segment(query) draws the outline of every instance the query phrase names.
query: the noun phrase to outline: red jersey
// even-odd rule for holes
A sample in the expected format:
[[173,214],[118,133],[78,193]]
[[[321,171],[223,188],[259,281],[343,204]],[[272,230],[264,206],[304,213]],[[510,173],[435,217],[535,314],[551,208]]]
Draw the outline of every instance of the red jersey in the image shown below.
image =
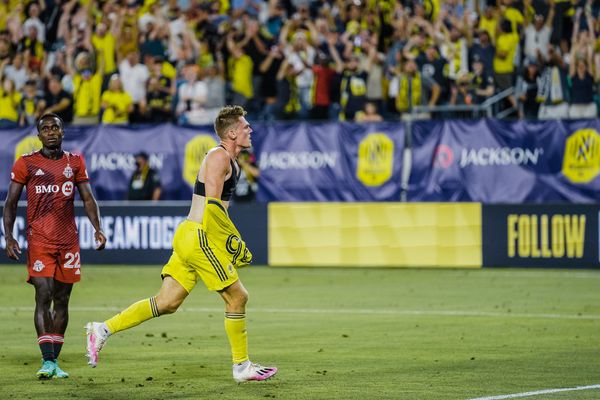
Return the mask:
[[44,246],[60,247],[69,246],[79,241],[74,216],[74,190],[77,183],[89,181],[83,157],[65,151],[60,159],[56,160],[50,159],[42,155],[41,150],[19,157],[13,167],[11,175],[12,181],[25,185],[27,194],[27,240],[31,243]]

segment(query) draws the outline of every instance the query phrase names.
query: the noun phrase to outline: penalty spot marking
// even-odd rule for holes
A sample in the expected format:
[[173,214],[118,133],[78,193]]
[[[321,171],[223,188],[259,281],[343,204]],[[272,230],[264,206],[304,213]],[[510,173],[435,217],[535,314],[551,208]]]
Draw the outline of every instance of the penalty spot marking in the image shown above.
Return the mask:
[[504,395],[491,396],[485,397],[474,398],[468,400],[498,400],[529,397],[541,395],[572,391],[578,391],[587,390],[600,389],[600,384],[594,384],[596,385],[580,386],[569,388],[547,389],[535,391]]

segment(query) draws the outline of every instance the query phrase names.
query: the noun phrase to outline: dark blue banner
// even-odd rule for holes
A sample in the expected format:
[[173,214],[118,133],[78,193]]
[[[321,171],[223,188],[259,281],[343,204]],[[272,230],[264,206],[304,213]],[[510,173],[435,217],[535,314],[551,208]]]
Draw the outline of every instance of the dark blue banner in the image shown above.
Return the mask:
[[[296,124],[254,124],[252,137],[258,162],[262,169],[259,184],[259,199],[266,201],[366,201],[399,200],[401,158],[404,141],[402,125],[397,123],[357,124],[328,124],[316,125]],[[166,125],[67,127],[64,140],[63,149],[83,154],[94,191],[98,200],[122,200],[126,198],[130,176],[135,168],[134,154],[142,150],[148,153],[150,165],[159,172],[163,190],[162,200],[189,199],[200,164],[207,151],[219,143],[212,127],[186,127]],[[17,156],[39,149],[41,145],[33,128],[0,131],[0,164],[4,173],[0,174],[0,197],[5,198],[10,178],[9,172]]]
[[401,123],[380,123],[366,124],[332,123],[320,124],[296,123],[269,125],[264,127],[259,134],[253,134],[253,143],[261,171],[258,198],[262,201],[398,201],[400,197],[401,183],[402,154],[404,147],[404,129]]
[[[166,264],[172,252],[172,240],[176,229],[180,222],[184,220],[189,211],[189,202],[153,202],[139,201],[134,203],[128,202],[100,202],[103,230],[108,240],[104,251],[95,251],[94,230],[85,213],[82,204],[76,204],[76,220],[83,264]],[[254,265],[265,265],[268,260],[267,204],[254,203],[252,204],[236,204],[229,208],[229,214],[252,253]],[[19,207],[13,233],[23,250],[27,250],[26,233],[26,206],[22,202]],[[0,248],[5,249],[5,239],[2,228],[0,228]],[[12,262],[5,256],[0,254],[0,264]],[[19,262],[26,263],[27,257],[23,252]]]
[[[112,126],[102,125],[86,127],[67,127],[63,143],[63,149],[84,155],[93,190],[99,200],[125,200],[130,178],[135,168],[134,154],[142,150],[149,154],[149,164],[159,172],[163,191],[162,199],[171,200],[186,200],[190,198],[195,179],[202,159],[208,150],[217,145],[218,141],[211,127],[184,127],[167,124],[163,125],[131,126]],[[5,197],[10,178],[10,171],[16,157],[41,147],[34,128],[25,129],[5,130],[0,131],[0,141],[4,144],[0,149],[0,164],[3,172],[0,176],[0,196]]]
[[473,121],[435,121],[415,122],[412,128],[412,143],[413,155],[408,197],[409,201],[472,201],[486,203],[597,202],[600,197],[600,120],[573,121],[507,122],[492,120]]
[[[408,196],[409,201],[476,201],[485,203],[552,202],[594,202],[600,198],[600,121],[507,122],[492,120],[473,121],[429,121],[415,122],[412,128],[412,164]],[[405,145],[405,131],[402,123],[374,123],[368,124],[334,123],[317,124],[301,123],[254,124],[252,138],[261,172],[258,199],[262,201],[395,201],[400,200],[403,152]],[[150,164],[159,171],[164,200],[186,200],[190,198],[198,169],[206,152],[219,142],[211,127],[185,127],[166,125],[67,127],[64,148],[81,154],[85,157],[93,189],[99,200],[121,200],[125,198],[130,177],[134,169],[134,154],[143,149],[150,155]],[[11,167],[17,156],[40,147],[33,128],[0,131],[0,197],[4,199],[8,187]]]
[[563,205],[529,204],[527,205],[482,205],[482,247],[483,265],[487,267],[547,267],[570,268],[600,268],[599,217],[600,205],[571,204],[567,208]]

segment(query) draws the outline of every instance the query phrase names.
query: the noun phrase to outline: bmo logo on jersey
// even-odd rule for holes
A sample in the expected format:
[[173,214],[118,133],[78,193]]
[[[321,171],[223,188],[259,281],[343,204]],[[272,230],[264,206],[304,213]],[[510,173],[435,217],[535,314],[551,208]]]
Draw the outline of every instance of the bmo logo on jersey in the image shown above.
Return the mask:
[[54,193],[58,193],[60,190],[64,196],[68,197],[73,194],[74,186],[73,182],[69,181],[63,183],[61,187],[57,185],[35,185],[35,194]]
[[35,188],[35,194],[52,193],[58,193],[60,189],[58,185],[36,185]]

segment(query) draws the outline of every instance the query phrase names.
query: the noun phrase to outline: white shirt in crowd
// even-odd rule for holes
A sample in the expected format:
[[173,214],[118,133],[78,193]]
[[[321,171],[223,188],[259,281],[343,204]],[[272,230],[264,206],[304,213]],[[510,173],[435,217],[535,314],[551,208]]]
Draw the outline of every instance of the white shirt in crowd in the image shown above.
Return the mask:
[[138,103],[146,97],[146,83],[150,76],[148,68],[143,64],[139,63],[133,66],[132,66],[126,58],[119,65],[119,71],[124,90],[131,96],[134,103]]
[[306,50],[303,50],[299,52],[295,51],[290,47],[286,50],[288,62],[294,67],[294,69],[298,74],[296,77],[296,83],[299,88],[311,87],[314,76],[311,67],[314,63],[316,52],[312,46],[307,46]]
[[15,85],[15,89],[18,91],[21,90],[25,83],[29,78],[26,68],[23,65],[20,69],[16,69],[13,65],[6,65],[4,72],[5,77],[13,81]]
[[45,41],[45,26],[39,18],[28,18],[23,24],[23,31],[26,36],[28,35],[29,27],[34,25],[37,29],[37,40],[42,43],[46,42]]
[[526,57],[534,59],[537,59],[537,50],[539,50],[546,61],[548,57],[548,48],[552,31],[547,25],[542,28],[538,32],[532,24],[531,24],[526,27],[525,31],[524,52]]

